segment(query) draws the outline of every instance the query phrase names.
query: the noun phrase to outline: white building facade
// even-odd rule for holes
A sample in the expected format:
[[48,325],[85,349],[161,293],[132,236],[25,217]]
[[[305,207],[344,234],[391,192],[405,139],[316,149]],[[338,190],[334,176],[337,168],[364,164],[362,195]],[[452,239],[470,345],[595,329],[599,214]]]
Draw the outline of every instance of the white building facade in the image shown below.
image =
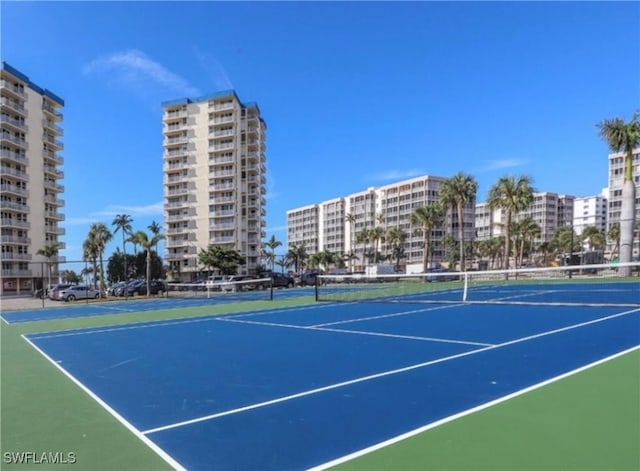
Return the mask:
[[[64,146],[61,140],[64,101],[52,92],[35,84],[25,75],[5,62],[2,62],[0,89],[1,116],[0,193],[1,231],[0,247],[2,260],[0,294],[28,292],[41,287],[47,268],[42,267],[48,262],[63,262],[65,257],[57,256],[48,260],[37,252],[47,246],[57,246],[58,250],[66,249],[62,238],[66,231],[60,226],[65,217],[62,211],[66,202],[61,198],[64,192],[61,152]],[[51,268],[57,270],[56,265]]]
[[[608,195],[609,193],[608,206],[607,231],[612,225],[620,222],[620,213],[622,202],[622,187],[624,179],[625,166],[624,165],[624,152],[609,154],[609,162]],[[640,148],[635,148],[632,154],[632,175],[636,190],[635,213],[635,218],[636,222],[640,220]],[[633,256],[640,256],[640,231],[636,230],[632,250]],[[613,249],[613,244],[609,240],[609,249]]]
[[253,274],[260,262],[266,215],[266,125],[255,103],[242,103],[234,91],[225,91],[199,98],[178,100],[163,103],[164,191],[164,225],[166,237],[165,247],[170,279],[192,282],[198,278],[202,268],[198,262],[198,254],[212,245],[237,250],[246,262],[239,267],[239,274]]

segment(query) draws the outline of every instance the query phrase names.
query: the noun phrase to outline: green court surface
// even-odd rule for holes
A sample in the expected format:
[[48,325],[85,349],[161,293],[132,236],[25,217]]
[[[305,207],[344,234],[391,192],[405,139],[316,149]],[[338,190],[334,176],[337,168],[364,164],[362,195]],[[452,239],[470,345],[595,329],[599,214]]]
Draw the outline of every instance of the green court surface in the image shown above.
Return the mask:
[[[336,469],[377,470],[640,470],[640,349],[632,352],[469,415],[464,416],[338,465]],[[1,442],[2,469],[33,469],[35,465],[10,463],[12,457],[21,452],[74,454],[74,464],[39,464],[36,469],[131,470],[153,470],[168,469],[167,463],[22,339],[20,334],[198,316],[207,314],[289,306],[311,302],[307,298],[288,301],[266,302],[104,316],[1,326],[0,365]]]

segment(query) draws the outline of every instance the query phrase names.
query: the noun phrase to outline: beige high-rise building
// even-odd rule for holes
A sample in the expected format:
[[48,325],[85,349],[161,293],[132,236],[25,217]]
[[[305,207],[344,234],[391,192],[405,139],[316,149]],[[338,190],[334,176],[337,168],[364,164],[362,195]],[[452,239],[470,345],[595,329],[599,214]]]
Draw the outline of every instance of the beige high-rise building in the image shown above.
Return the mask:
[[64,148],[60,138],[64,133],[61,127],[63,100],[50,91],[35,84],[25,75],[3,61],[1,72],[0,92],[1,96],[1,168],[0,172],[1,252],[2,260],[0,294],[29,292],[41,286],[48,270],[46,262],[64,261],[64,257],[54,256],[48,260],[37,252],[47,246],[64,249],[65,245],[61,238],[66,232],[60,225],[65,218],[61,212],[65,202],[61,199],[64,189],[61,183],[64,175],[61,169],[63,158],[58,154]]
[[164,191],[164,218],[166,257],[169,267],[169,277],[175,280],[192,281],[201,276],[202,267],[198,262],[198,254],[211,245],[236,249],[246,262],[239,267],[239,274],[253,274],[260,262],[264,232],[266,209],[265,124],[255,103],[242,103],[234,91],[226,91],[198,98],[173,101],[163,103]]
[[[437,204],[439,200],[441,184],[446,178],[427,175],[361,191],[350,195],[287,211],[287,234],[288,249],[295,245],[304,245],[309,255],[325,250],[349,258],[348,265],[357,270],[362,269],[372,261],[364,253],[377,250],[390,263],[395,263],[392,244],[386,238],[365,242],[359,240],[358,235],[365,229],[380,228],[385,235],[392,229],[401,229],[406,235],[400,265],[422,263],[424,240],[411,224],[411,214],[420,207]],[[446,234],[450,235],[454,240],[458,240],[457,215],[449,211],[442,227],[435,228],[432,232],[430,262],[435,263],[444,262],[446,253],[442,238]],[[474,240],[474,218],[475,200],[464,207],[464,236],[466,241]]]

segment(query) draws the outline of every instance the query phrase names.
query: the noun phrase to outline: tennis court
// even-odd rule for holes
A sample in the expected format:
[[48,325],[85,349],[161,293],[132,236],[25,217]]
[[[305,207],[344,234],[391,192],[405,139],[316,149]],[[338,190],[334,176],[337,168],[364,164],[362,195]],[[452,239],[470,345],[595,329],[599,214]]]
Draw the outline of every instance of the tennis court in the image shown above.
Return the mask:
[[[305,306],[215,316],[28,335],[24,338],[174,467],[189,469],[295,469],[322,468],[378,444],[494,402],[640,345],[640,306],[598,305],[527,305],[413,302],[406,298],[401,302],[318,303]],[[632,305],[636,284],[630,284]]]

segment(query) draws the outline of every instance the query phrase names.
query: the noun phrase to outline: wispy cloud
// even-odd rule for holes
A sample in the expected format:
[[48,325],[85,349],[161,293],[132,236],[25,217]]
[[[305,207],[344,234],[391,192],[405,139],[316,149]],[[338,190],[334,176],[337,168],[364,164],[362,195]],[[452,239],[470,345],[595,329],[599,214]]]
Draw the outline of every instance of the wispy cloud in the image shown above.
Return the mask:
[[172,72],[161,64],[153,60],[141,51],[133,49],[102,56],[83,66],[83,73],[88,76],[93,75],[108,74],[109,81],[114,81],[137,92],[149,89],[151,83],[174,95],[183,96],[195,96],[200,95],[199,90],[189,84],[187,80]]
[[490,171],[499,170],[517,167],[524,165],[528,162],[523,159],[499,159],[497,160],[492,160],[488,161],[486,165],[482,169],[482,171]]
[[385,181],[400,180],[414,177],[426,174],[425,172],[418,169],[411,169],[409,170],[393,170],[371,174],[365,174],[364,179],[368,181]]
[[89,225],[96,222],[104,221],[111,222],[110,220],[119,214],[128,214],[134,219],[137,217],[152,217],[156,216],[160,218],[163,216],[163,202],[153,203],[153,204],[138,206],[130,206],[110,205],[100,211],[92,212],[88,216],[78,217],[68,217],[65,221],[65,226]]
[[206,72],[215,90],[228,90],[234,88],[230,79],[226,71],[222,65],[212,54],[200,51],[197,47],[194,47],[194,53],[199,64]]

